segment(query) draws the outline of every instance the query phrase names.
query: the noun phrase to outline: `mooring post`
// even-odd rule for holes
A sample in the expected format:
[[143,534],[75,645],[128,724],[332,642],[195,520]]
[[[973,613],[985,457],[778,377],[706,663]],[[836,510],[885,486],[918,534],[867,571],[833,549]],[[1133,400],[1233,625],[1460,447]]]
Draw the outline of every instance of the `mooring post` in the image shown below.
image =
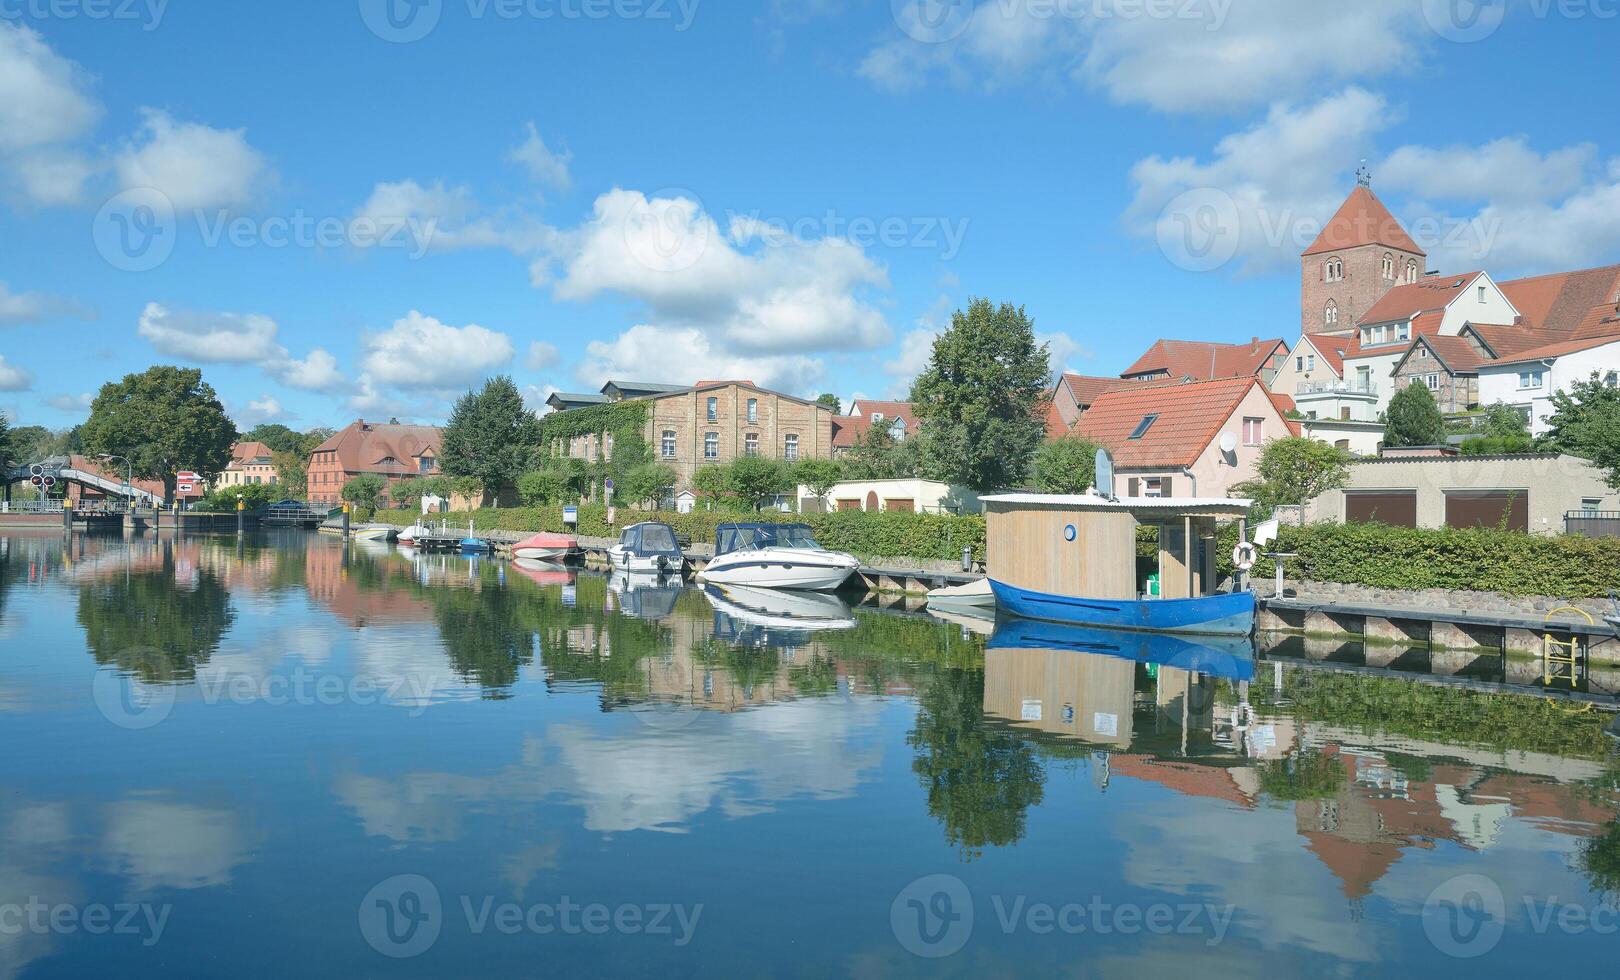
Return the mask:
[[245,507],[245,501],[240,493],[237,497],[236,518],[236,533],[239,538],[243,535],[244,531]]
[[71,535],[72,530],[73,510],[72,502],[71,498],[64,498],[63,505],[63,529],[65,534]]
[[350,504],[346,501],[342,506],[342,515],[341,520],[342,534],[346,540],[350,533]]

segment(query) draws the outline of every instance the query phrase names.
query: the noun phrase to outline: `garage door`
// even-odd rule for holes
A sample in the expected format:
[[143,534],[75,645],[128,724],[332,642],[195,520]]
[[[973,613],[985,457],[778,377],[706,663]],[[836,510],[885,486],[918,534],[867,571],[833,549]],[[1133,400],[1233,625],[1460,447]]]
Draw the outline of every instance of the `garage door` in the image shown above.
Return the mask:
[[884,510],[895,512],[915,512],[915,501],[912,499],[899,499],[891,498],[884,501]]
[[1416,491],[1394,490],[1390,491],[1345,491],[1345,513],[1344,518],[1346,522],[1373,522],[1402,527],[1416,527]]
[[1487,491],[1449,491],[1445,492],[1446,508],[1446,524],[1450,527],[1504,527],[1508,530],[1527,532],[1529,528],[1528,513],[1528,492],[1524,490],[1491,490]]

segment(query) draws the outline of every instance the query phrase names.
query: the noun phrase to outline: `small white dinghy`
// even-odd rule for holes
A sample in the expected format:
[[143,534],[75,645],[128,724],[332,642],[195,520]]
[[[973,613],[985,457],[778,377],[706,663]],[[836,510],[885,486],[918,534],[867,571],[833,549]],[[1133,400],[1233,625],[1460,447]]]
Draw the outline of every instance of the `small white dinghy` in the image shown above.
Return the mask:
[[962,585],[935,589],[927,592],[927,604],[931,608],[974,610],[994,609],[996,602],[988,577]]

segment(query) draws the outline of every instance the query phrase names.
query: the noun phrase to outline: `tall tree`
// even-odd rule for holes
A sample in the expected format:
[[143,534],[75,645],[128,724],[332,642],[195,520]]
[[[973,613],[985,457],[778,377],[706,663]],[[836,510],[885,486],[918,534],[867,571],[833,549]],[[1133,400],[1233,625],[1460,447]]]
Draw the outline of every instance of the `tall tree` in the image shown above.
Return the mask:
[[[1080,494],[1092,487],[1095,481],[1095,467],[1098,444],[1077,436],[1067,436],[1043,444],[1036,452],[1033,463],[1033,475],[1036,486],[1043,492],[1058,494]],[[1103,489],[1112,494],[1112,487]]]
[[1036,340],[1033,322],[1022,308],[975,297],[966,311],[954,312],[951,327],[935,340],[929,365],[913,384],[910,398],[922,423],[925,466],[930,475],[983,492],[1006,487],[1025,479],[1033,455],[1044,439],[1045,425],[1041,410],[1049,376],[1049,348]]
[[7,466],[15,457],[15,450],[13,434],[10,425],[10,420],[4,413],[0,411],[0,466]]
[[242,436],[242,441],[257,441],[267,446],[274,452],[294,452],[302,448],[303,436],[299,433],[280,423],[263,423],[254,427]]
[[1421,384],[1410,384],[1400,388],[1394,395],[1386,412],[1386,425],[1384,444],[1390,447],[1434,446],[1444,444],[1446,436],[1444,419],[1429,389]]
[[1620,489],[1620,389],[1608,387],[1596,373],[1590,379],[1576,382],[1566,390],[1555,391],[1552,396],[1553,412],[1546,420],[1549,428],[1543,439],[1544,445],[1554,450],[1587,459],[1606,472],[1611,485]]
[[538,452],[540,429],[539,419],[524,406],[522,394],[509,376],[500,376],[487,381],[481,391],[468,393],[458,400],[443,434],[443,470],[450,477],[476,477],[484,492],[497,494],[514,485],[520,476],[531,467]]
[[238,434],[211,386],[202,380],[201,370],[157,365],[142,373],[126,375],[122,380],[103,385],[92,405],[91,414],[82,431],[83,450],[88,454],[110,453],[129,458],[134,477],[163,482],[165,499],[174,500],[177,472],[192,469],[209,478],[221,472],[230,461],[230,449]]

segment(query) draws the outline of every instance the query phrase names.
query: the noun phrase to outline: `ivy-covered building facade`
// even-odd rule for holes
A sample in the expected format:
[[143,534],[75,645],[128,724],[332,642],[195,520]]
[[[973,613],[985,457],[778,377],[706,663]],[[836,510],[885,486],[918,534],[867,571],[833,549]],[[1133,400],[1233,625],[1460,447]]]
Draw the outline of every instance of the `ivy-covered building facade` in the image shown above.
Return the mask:
[[610,474],[615,455],[634,441],[636,457],[648,458],[676,470],[679,488],[690,487],[694,472],[704,465],[725,464],[746,456],[792,461],[832,457],[833,412],[828,406],[760,387],[749,381],[701,381],[691,387],[610,380],[599,394],[554,394],[548,403],[556,410],[542,420],[546,441],[545,452],[552,457],[571,457]]

